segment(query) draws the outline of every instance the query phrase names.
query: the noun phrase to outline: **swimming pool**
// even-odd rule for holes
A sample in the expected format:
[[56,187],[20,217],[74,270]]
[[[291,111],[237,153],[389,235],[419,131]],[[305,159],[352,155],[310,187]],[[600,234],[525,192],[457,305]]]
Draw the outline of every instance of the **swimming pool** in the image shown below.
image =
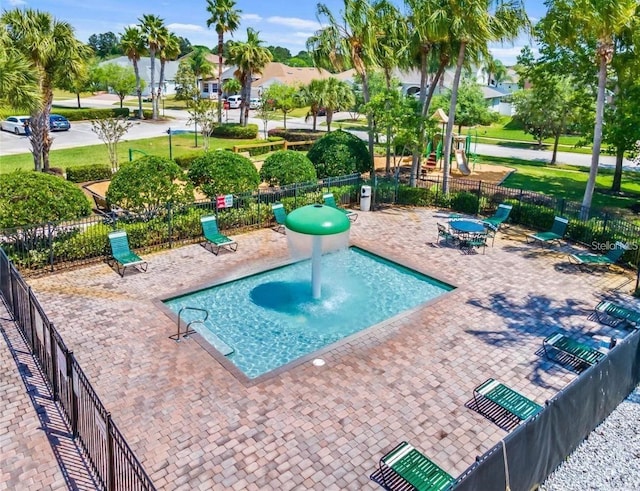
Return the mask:
[[[233,351],[226,357],[249,378],[253,379],[273,370],[452,290],[452,286],[355,247],[322,256],[322,298],[313,301],[311,291],[311,267],[309,259],[180,296],[164,300],[164,304],[176,314],[184,307],[194,307],[207,310],[210,314],[205,324],[193,324],[193,328],[221,352]],[[202,314],[188,310],[182,313],[183,322],[202,318]]]

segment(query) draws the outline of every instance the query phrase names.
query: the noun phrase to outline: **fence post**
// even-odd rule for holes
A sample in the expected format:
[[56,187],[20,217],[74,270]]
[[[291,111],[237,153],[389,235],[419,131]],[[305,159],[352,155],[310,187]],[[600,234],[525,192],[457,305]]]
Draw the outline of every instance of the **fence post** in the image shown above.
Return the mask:
[[106,428],[107,452],[108,465],[107,474],[107,487],[108,491],[115,491],[116,487],[115,478],[114,445],[112,434],[112,422],[110,412],[107,412],[105,424]]
[[297,208],[297,204],[298,188],[298,183],[295,183],[294,186],[294,208]]
[[54,258],[53,243],[53,239],[51,226],[51,222],[48,222],[47,225],[48,230],[49,250],[50,269],[52,273],[54,270]]
[[66,354],[67,374],[70,390],[71,408],[70,421],[73,439],[78,436],[78,415],[79,411],[78,406],[78,387],[76,386],[73,367],[73,351],[67,351]]
[[262,221],[260,211],[261,200],[260,193],[260,188],[259,187],[257,191],[257,195],[258,215],[258,228],[262,228]]
[[478,188],[477,192],[478,194],[478,198],[476,214],[475,213],[476,217],[479,213],[481,207],[480,202],[482,194],[482,182],[480,179],[478,182]]
[[169,248],[171,249],[173,245],[172,230],[172,203],[168,201],[167,206],[168,224],[168,228]]
[[59,398],[59,377],[58,373],[57,350],[57,343],[55,343],[55,338],[54,333],[55,327],[53,323],[49,323],[49,341],[51,356],[52,378],[52,384],[53,400],[58,402]]

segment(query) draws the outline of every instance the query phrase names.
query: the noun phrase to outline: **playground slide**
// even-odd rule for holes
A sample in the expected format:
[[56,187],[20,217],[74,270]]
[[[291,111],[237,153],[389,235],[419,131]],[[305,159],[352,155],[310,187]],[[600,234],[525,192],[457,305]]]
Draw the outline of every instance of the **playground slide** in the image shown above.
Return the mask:
[[471,172],[468,166],[468,163],[465,152],[464,150],[457,149],[455,152],[456,159],[459,171],[466,176],[470,175]]

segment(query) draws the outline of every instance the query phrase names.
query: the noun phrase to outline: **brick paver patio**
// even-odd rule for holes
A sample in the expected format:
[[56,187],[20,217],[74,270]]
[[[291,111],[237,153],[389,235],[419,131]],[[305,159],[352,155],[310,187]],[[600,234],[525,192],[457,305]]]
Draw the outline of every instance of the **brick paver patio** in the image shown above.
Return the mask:
[[286,490],[290,489],[347,490],[378,489],[368,478],[381,456],[401,440],[408,440],[455,477],[507,433],[466,406],[475,386],[492,376],[541,404],[577,376],[539,356],[542,338],[558,328],[589,343],[625,334],[587,319],[602,295],[620,295],[630,289],[629,276],[618,272],[584,273],[567,264],[568,247],[547,249],[525,243],[523,232],[513,227],[498,236],[486,254],[462,255],[458,249],[437,245],[436,217],[433,210],[393,208],[374,213],[361,213],[350,234],[353,243],[450,282],[459,288],[438,301],[398,316],[320,355],[327,363],[319,368],[308,361],[272,378],[253,385],[244,385],[193,340],[177,343],[168,337],[176,332],[176,324],[158,308],[156,300],[196,286],[259,271],[288,260],[287,237],[267,229],[236,236],[239,243],[238,253],[222,253],[217,257],[196,244],[145,256],[150,262],[148,273],[129,272],[121,279],[106,263],[29,281],[42,305],[79,361],[112,416],[159,489]]

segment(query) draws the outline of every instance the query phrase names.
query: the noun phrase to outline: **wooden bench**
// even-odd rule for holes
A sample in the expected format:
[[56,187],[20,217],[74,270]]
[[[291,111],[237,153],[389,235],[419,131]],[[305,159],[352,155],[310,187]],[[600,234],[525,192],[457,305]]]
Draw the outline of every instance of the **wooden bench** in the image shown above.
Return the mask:
[[476,407],[480,407],[478,397],[482,397],[491,402],[519,420],[522,421],[536,414],[542,410],[542,406],[539,405],[505,385],[491,378],[486,381],[474,389],[473,396]]
[[552,359],[549,353],[554,350],[569,357],[573,361],[580,364],[594,365],[607,355],[595,349],[577,341],[560,333],[555,333],[543,339],[543,348],[546,356],[550,359]]
[[407,442],[401,442],[392,450],[383,456],[380,460],[378,469],[369,477],[388,491],[407,491],[411,490],[430,491],[442,491],[448,489],[455,482],[454,478],[438,466]]

